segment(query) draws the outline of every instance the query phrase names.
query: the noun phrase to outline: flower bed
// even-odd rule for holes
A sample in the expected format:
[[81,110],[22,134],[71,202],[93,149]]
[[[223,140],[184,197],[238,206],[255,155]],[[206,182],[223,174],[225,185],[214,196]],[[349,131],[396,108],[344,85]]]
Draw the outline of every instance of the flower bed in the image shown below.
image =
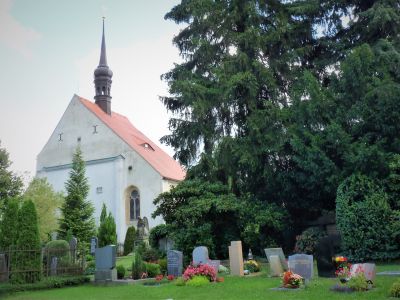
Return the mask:
[[282,287],[287,288],[294,289],[299,288],[302,286],[304,282],[304,278],[301,276],[290,271],[287,271],[283,273],[282,280]]
[[191,279],[195,276],[203,276],[207,277],[210,281],[216,281],[216,273],[214,268],[213,267],[206,264],[200,264],[197,266],[189,265],[182,276],[185,281],[187,281]]

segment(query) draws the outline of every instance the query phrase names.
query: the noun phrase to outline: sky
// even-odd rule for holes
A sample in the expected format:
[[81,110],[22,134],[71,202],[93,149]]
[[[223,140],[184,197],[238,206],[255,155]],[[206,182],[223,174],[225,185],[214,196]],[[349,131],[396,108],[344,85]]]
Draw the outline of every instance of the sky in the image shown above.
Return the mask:
[[167,84],[160,79],[161,75],[169,71],[180,59],[178,50],[171,41],[183,26],[164,19],[164,15],[173,7],[178,4],[179,0],[33,0],[0,0],[0,147],[7,150],[13,163],[9,169],[25,177],[25,182],[36,173],[36,157],[44,146],[68,105],[74,94],[93,100],[94,93],[93,72],[99,62],[102,27],[102,17],[105,16],[105,30],[108,65],[114,74],[111,91],[112,99],[112,110],[126,116],[141,131],[171,155],[174,151],[165,145],[160,144],[159,139],[168,133],[168,113],[158,97],[167,94]]

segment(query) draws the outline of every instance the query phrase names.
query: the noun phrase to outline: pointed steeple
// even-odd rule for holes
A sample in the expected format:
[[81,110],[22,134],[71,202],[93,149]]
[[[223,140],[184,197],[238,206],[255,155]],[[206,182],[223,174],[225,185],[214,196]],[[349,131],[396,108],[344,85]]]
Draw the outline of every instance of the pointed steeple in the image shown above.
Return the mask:
[[100,59],[98,67],[94,71],[95,97],[95,103],[105,112],[110,115],[111,113],[111,96],[110,92],[111,88],[113,72],[109,68],[107,64],[106,49],[105,37],[104,22],[104,17],[103,20],[103,28],[101,48]]

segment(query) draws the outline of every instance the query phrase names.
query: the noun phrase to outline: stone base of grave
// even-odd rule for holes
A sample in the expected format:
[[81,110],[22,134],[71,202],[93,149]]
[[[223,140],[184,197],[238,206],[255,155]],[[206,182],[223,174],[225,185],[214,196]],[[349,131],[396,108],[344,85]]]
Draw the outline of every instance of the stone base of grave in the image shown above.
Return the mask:
[[117,270],[114,268],[115,269],[97,270],[95,272],[95,280],[96,282],[101,281],[113,281],[117,280]]

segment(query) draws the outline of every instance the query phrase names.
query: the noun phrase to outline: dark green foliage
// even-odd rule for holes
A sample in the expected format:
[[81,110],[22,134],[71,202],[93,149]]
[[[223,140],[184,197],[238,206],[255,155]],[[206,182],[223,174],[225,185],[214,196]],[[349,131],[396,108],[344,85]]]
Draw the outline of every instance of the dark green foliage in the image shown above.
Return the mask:
[[133,250],[134,242],[136,234],[135,232],[135,228],[134,226],[130,226],[127,230],[124,242],[124,250],[123,255],[125,256],[132,252]]
[[117,242],[116,227],[115,221],[110,211],[107,217],[107,214],[106,207],[103,203],[103,206],[101,214],[101,219],[100,226],[98,230],[98,239],[99,247],[103,247],[107,245],[116,245]]
[[160,224],[152,228],[151,229],[149,235],[149,243],[152,248],[158,249],[159,247],[159,240],[163,239],[168,237],[168,226],[164,224]]
[[34,203],[30,200],[25,200],[22,205],[18,213],[18,230],[15,248],[17,251],[15,255],[16,259],[13,270],[15,273],[12,274],[12,282],[17,283],[33,283],[41,279],[42,266],[41,253],[41,248],[38,225],[36,210]]
[[52,257],[56,257],[60,259],[60,261],[69,261],[71,257],[70,248],[69,244],[67,241],[63,240],[54,240],[49,242],[48,242],[45,247],[45,251],[44,253],[46,257],[44,258],[48,258],[50,263],[51,256]]
[[240,239],[242,234],[244,242],[253,245],[260,243],[260,236],[269,234],[273,236],[280,227],[284,216],[277,207],[258,204],[249,205],[246,199],[240,200],[230,193],[227,187],[219,183],[213,183],[197,180],[187,180],[182,182],[168,192],[162,194],[153,202],[158,207],[152,216],[162,216],[169,225],[169,231],[177,249],[181,249],[185,253],[191,253],[194,247],[201,245],[208,247],[210,257],[226,258],[228,252],[228,246],[232,240]]
[[95,224],[93,216],[94,209],[91,203],[86,199],[89,191],[88,181],[85,175],[85,163],[83,159],[81,150],[78,147],[73,157],[72,169],[69,174],[70,177],[65,184],[67,195],[61,209],[62,215],[60,222],[60,227],[59,231],[61,238],[66,238],[68,230],[77,238],[81,245],[88,245],[90,239],[95,233]]
[[161,258],[163,259],[159,259],[158,262],[158,263],[160,267],[161,274],[166,274],[167,272],[167,259],[165,258]]
[[388,204],[388,198],[386,193],[368,177],[360,175],[353,175],[340,184],[337,194],[337,205],[336,212],[337,226],[342,238],[342,247],[349,259],[356,261],[361,261],[383,259],[391,259],[399,256],[399,248],[396,244],[393,238],[393,225],[394,215]]
[[5,250],[12,245],[16,245],[19,230],[18,227],[18,219],[19,201],[15,199],[9,199],[5,202],[5,206],[3,212],[3,216],[0,220],[0,248]]
[[[0,147],[0,215],[1,217],[2,210],[5,203],[6,199],[16,197],[21,193],[23,185],[21,178],[11,171],[9,169],[12,163],[9,159],[9,155],[6,149]],[[1,147],[1,141],[0,144]]]
[[0,284],[0,296],[12,293],[26,291],[42,290],[47,289],[60,288],[70,286],[75,286],[84,284],[90,282],[90,277],[84,276],[70,276],[66,277],[55,277],[47,278],[35,283],[21,284]]
[[294,252],[299,253],[303,253],[315,255],[316,247],[320,239],[327,235],[326,234],[323,230],[317,228],[312,227],[314,228],[309,228],[303,231],[302,234],[296,237],[296,242]]
[[148,277],[153,278],[160,274],[161,274],[160,266],[159,264],[151,263],[145,263],[145,267]]
[[159,251],[153,248],[149,247],[148,247],[141,253],[142,257],[142,259],[146,262],[154,262],[158,260],[160,256]]
[[126,271],[124,266],[122,265],[117,265],[116,270],[117,268],[117,278],[120,279],[124,279]]
[[132,278],[135,279],[140,279],[143,273],[146,272],[145,265],[140,254],[135,252],[134,255],[132,265]]
[[391,297],[400,298],[400,280],[396,280],[398,281],[395,281],[392,285],[390,289],[390,295]]

